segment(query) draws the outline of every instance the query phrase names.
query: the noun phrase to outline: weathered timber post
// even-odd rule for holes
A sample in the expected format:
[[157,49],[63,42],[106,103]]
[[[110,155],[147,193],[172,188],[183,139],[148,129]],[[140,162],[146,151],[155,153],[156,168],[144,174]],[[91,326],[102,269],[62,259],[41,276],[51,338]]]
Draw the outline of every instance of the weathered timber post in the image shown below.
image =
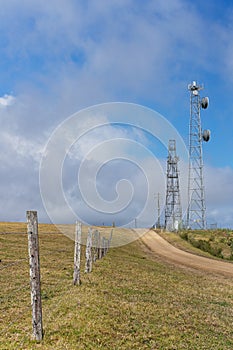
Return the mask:
[[110,234],[109,243],[110,243],[109,246],[109,248],[112,240],[113,233],[113,229],[112,229]]
[[73,284],[75,285],[79,285],[81,284],[80,273],[81,253],[81,240],[82,230],[82,226],[80,222],[76,222],[75,229],[75,240],[74,259],[74,265]]
[[100,233],[99,231],[98,238],[98,259],[101,259],[102,258],[102,254],[101,239]]
[[40,268],[39,253],[38,230],[38,226],[37,211],[27,211],[27,222],[28,244],[29,257],[30,269],[30,277],[31,295],[32,315],[33,337],[35,340],[40,341],[43,339],[42,312],[41,294],[40,281]]
[[104,257],[105,255],[105,237],[102,237],[102,252],[101,257]]
[[87,240],[86,247],[86,260],[85,273],[88,273],[92,271],[92,229],[90,228],[88,228]]
[[100,243],[99,248],[100,252],[99,250],[99,256],[101,260],[103,257],[103,237],[100,237]]
[[100,233],[97,229],[97,259],[100,259]]
[[103,256],[107,255],[106,254],[106,239],[104,236],[103,243]]
[[105,256],[107,254],[108,250],[108,239],[105,238]]
[[108,239],[107,242],[107,253],[109,251],[110,245],[110,239]]
[[97,262],[96,261],[98,257],[98,237],[99,233],[98,230],[95,230],[94,235],[94,243],[93,241],[94,249],[93,262]]

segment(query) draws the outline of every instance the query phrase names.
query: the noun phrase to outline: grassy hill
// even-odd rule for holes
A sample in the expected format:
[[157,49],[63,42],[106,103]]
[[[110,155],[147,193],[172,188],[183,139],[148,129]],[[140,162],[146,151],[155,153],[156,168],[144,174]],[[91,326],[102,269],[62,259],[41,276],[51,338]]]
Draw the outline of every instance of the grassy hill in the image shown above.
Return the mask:
[[228,260],[233,260],[233,231],[224,229],[220,229],[218,230],[205,230],[187,231],[183,231],[180,233],[180,237],[192,244],[195,247],[209,253],[213,256]]
[[[139,241],[117,248],[112,248],[105,258],[94,263],[92,274],[82,274],[82,286],[72,286],[74,242],[65,236],[54,231],[52,227],[40,227],[40,250],[42,289],[44,340],[37,344],[30,340],[31,330],[31,315],[27,242],[27,235],[18,233],[0,234],[0,286],[0,349],[67,349],[71,350],[106,349],[116,350],[171,349],[209,349],[233,349],[232,321],[233,317],[233,280],[209,275],[189,269],[179,269],[167,264],[147,253]],[[84,250],[83,248],[82,269],[84,271]],[[16,227],[10,232],[15,232]]]

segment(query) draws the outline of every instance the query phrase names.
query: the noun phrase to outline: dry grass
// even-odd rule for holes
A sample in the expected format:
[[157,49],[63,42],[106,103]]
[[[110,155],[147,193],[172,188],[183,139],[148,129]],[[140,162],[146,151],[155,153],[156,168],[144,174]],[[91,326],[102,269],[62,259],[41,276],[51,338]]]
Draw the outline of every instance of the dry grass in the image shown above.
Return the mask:
[[[140,241],[118,248],[111,249],[107,256],[95,264],[92,273],[87,275],[82,274],[82,283],[80,287],[72,285],[73,263],[73,241],[60,234],[40,233],[40,244],[43,314],[45,335],[42,343],[38,344],[30,340],[31,330],[31,315],[27,252],[27,236],[23,234],[0,234],[1,255],[0,272],[1,286],[0,303],[0,349],[57,349],[81,350],[98,349],[125,350],[162,349],[193,349],[220,349],[233,349],[233,333],[232,329],[233,313],[233,280],[214,277],[199,272],[181,270],[159,261],[151,255],[147,255],[142,249]],[[48,232],[52,232],[50,227]]]
[[[0,234],[5,233],[26,233],[27,228],[26,221],[25,223],[21,222],[0,222]],[[39,224],[39,231],[42,233],[58,233],[60,232],[58,227],[52,224]]]

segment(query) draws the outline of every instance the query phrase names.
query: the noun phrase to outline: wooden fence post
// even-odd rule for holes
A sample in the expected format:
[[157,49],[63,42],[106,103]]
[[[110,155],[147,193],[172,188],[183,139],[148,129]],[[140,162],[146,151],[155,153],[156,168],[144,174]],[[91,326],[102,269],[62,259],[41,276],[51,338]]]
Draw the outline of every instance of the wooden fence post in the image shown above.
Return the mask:
[[108,248],[108,241],[105,237],[105,256],[107,254]]
[[80,273],[81,252],[81,241],[82,227],[81,222],[76,222],[75,229],[75,240],[74,259],[74,265],[73,284],[75,285],[79,285],[81,284]]
[[101,259],[102,258],[102,254],[101,241],[101,234],[99,231],[98,242],[98,259]]
[[113,229],[112,229],[110,234],[109,243],[109,247],[110,249],[111,240],[112,242],[113,233]]
[[87,240],[86,247],[86,260],[85,273],[88,273],[92,271],[92,229],[90,228],[88,228]]
[[105,255],[105,237],[102,237],[102,252],[101,257],[104,257]]
[[103,256],[107,255],[106,254],[106,239],[104,236],[103,241]]
[[35,340],[40,341],[43,339],[42,314],[41,292],[40,283],[40,268],[39,253],[38,230],[38,226],[37,211],[27,211],[27,222],[28,244],[29,257],[30,269],[30,277],[31,295],[32,315],[33,337]]
[[98,257],[98,237],[99,233],[98,230],[95,230],[94,235],[94,240],[93,244],[94,246],[94,251],[93,262],[97,262],[96,261]]

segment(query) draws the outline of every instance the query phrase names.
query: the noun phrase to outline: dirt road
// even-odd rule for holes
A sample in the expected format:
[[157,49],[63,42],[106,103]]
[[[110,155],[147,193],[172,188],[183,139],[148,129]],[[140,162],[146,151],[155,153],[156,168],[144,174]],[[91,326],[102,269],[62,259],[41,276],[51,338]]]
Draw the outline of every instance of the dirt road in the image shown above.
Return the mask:
[[176,265],[184,267],[192,268],[204,271],[211,273],[218,274],[229,277],[233,277],[233,264],[227,262],[211,259],[204,257],[198,256],[184,251],[177,248],[173,246],[153,231],[150,231],[142,237],[141,240],[146,246],[149,250],[153,252],[157,257],[158,255],[161,259]]

